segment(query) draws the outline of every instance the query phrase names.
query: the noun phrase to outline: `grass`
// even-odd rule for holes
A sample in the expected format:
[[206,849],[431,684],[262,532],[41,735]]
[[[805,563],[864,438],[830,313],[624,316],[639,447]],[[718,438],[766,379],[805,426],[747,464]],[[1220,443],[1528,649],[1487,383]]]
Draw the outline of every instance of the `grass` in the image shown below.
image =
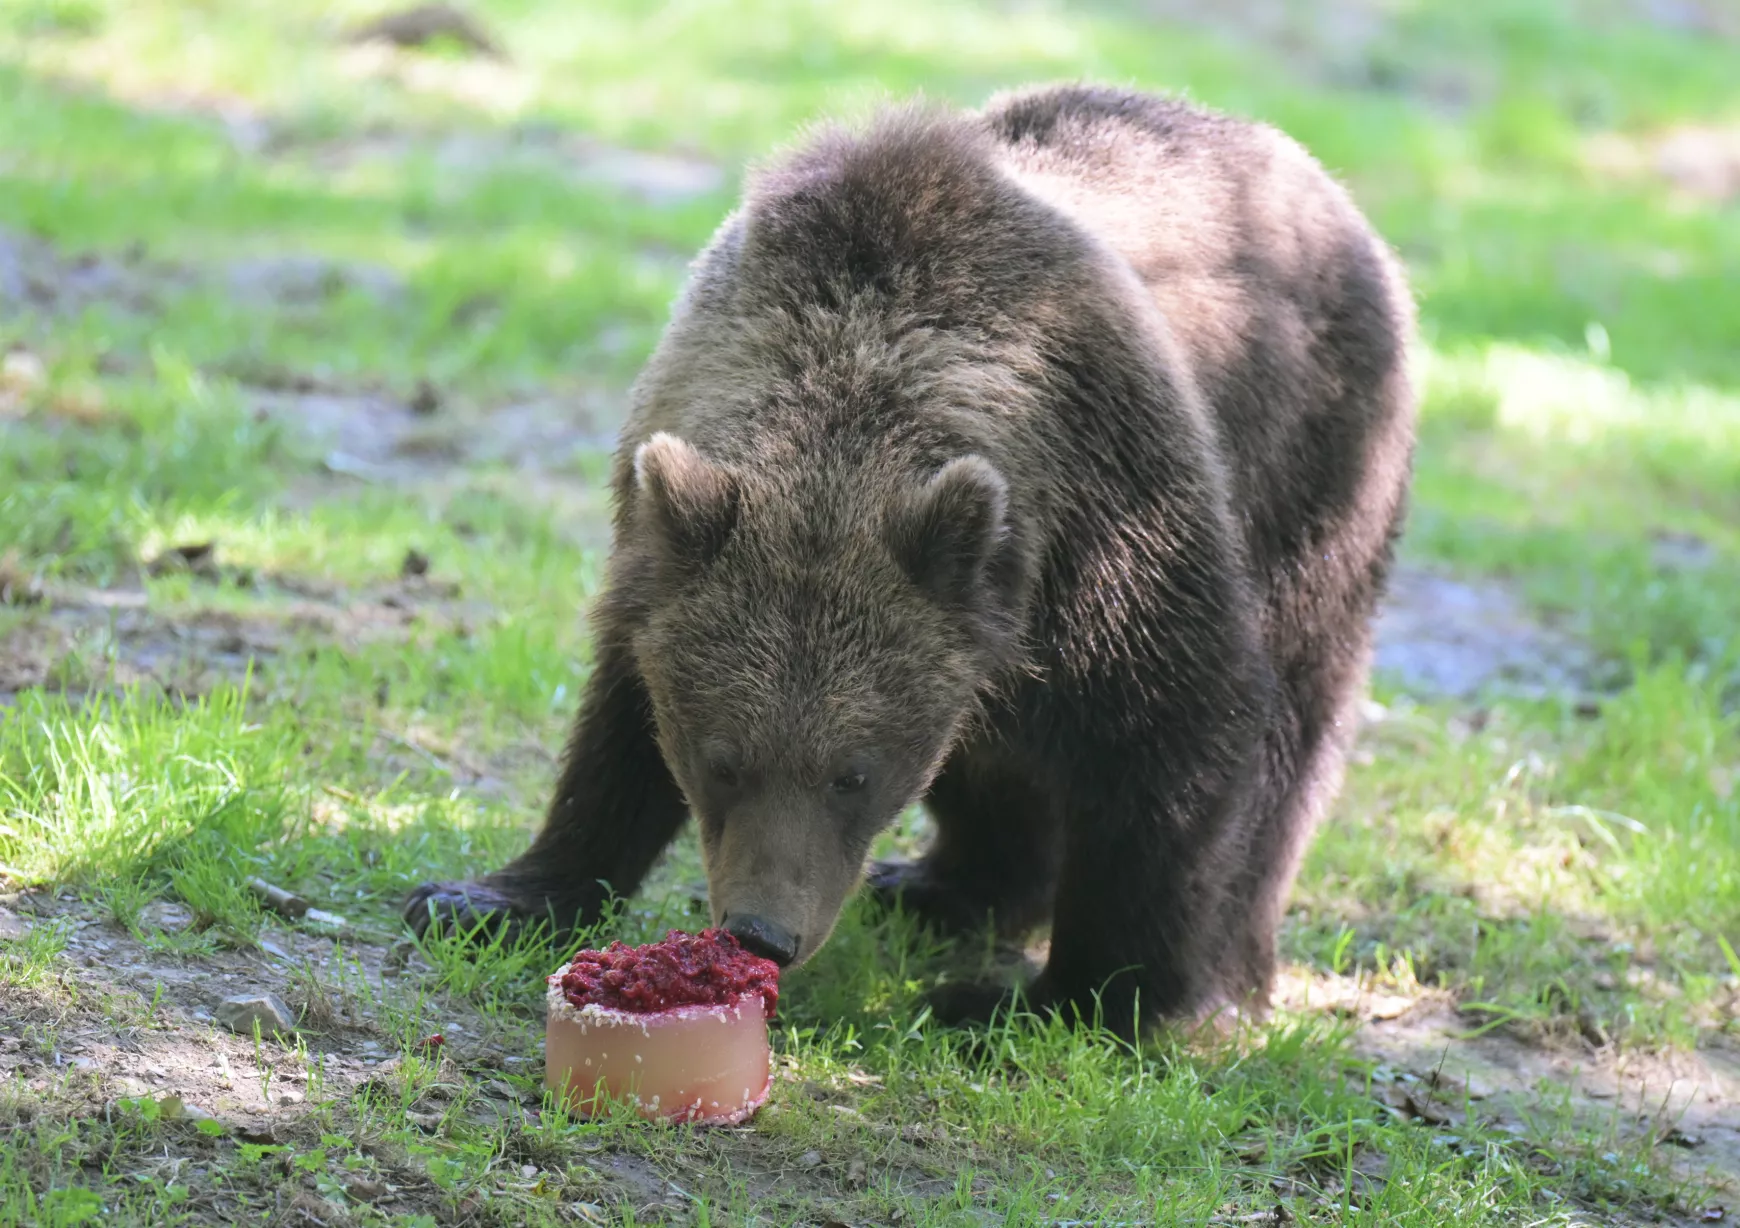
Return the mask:
[[[1168,88],[1285,126],[1342,176],[1407,261],[1422,301],[1426,400],[1407,564],[1508,586],[1592,658],[1577,692],[1433,699],[1379,678],[1377,720],[1302,874],[1283,949],[1301,977],[1456,1005],[1468,1031],[1601,1064],[1732,1047],[1740,973],[1740,449],[1740,214],[1609,157],[1680,126],[1740,124],[1732,40],[1654,24],[1626,3],[1424,2],[1332,29],[1323,23],[1163,22],[1137,4],[1048,5],[495,3],[476,7],[510,51],[506,63],[344,45],[363,3],[22,0],[0,16],[0,293],[0,351],[0,634],[0,885],[25,923],[0,952],[0,1223],[293,1222],[1231,1223],[1272,1212],[1343,1224],[1566,1223],[1687,1215],[1720,1198],[1650,1130],[1567,1089],[1507,1106],[1464,1098],[1422,1114],[1393,1104],[1412,1072],[1363,1048],[1353,1023],[1302,1005],[1227,1043],[1175,1037],[1143,1050],[1029,1021],[961,1035],[924,1017],[921,990],[961,961],[902,922],[856,909],[782,998],[779,1092],[749,1133],[721,1134],[537,1114],[538,979],[562,954],[531,937],[475,957],[451,934],[403,946],[392,906],[409,885],[495,862],[522,846],[590,659],[580,612],[600,572],[608,432],[689,255],[730,207],[739,170],[814,118],[917,89],[965,103],[1028,80],[1082,75]],[[203,978],[271,979],[304,1019],[295,1045],[224,1036],[200,1018]],[[638,938],[701,921],[699,860],[687,843],[597,936]],[[693,187],[623,184],[599,153],[618,145],[683,154]],[[345,918],[335,937],[263,912],[241,883],[258,874]],[[426,382],[441,405],[379,446],[374,431]],[[298,419],[325,404],[359,437],[317,444]],[[166,571],[161,555],[215,542],[215,566]],[[177,1079],[210,1102],[177,1109]]]

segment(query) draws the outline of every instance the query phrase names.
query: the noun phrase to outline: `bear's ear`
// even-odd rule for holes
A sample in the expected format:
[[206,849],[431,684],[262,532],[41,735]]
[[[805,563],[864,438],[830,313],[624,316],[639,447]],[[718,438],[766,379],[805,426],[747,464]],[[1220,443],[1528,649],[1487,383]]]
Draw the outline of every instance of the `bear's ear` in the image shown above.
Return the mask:
[[986,572],[1005,535],[1008,489],[1005,479],[988,460],[970,454],[947,463],[934,477],[899,506],[889,527],[890,545],[897,560],[920,588],[945,605],[975,606],[983,599]]
[[712,562],[724,547],[736,525],[740,501],[739,485],[728,472],[706,460],[687,442],[669,433],[656,432],[636,449],[634,465],[640,511],[670,557],[681,563],[699,567]]

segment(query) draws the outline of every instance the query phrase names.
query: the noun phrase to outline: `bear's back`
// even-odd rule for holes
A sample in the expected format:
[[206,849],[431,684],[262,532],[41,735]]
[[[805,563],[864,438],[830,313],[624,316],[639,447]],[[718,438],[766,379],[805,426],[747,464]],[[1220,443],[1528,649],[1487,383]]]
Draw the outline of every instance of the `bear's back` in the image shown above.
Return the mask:
[[1300,551],[1312,549],[1320,528],[1360,501],[1373,437],[1394,436],[1400,470],[1389,476],[1398,489],[1404,480],[1413,409],[1404,369],[1413,308],[1395,261],[1344,191],[1300,145],[1270,127],[1199,109],[1183,101],[1105,88],[1058,86],[993,99],[981,118],[1003,150],[1004,170],[1029,193],[1058,210],[1127,261],[1151,293],[1217,423],[1254,562],[1262,573],[1287,572]]

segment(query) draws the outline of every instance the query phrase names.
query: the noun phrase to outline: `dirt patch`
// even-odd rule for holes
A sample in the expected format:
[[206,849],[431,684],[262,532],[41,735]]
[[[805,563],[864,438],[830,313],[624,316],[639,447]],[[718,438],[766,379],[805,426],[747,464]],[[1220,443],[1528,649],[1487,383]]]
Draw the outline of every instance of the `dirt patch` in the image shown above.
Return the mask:
[[[410,443],[422,425],[409,403],[391,395],[334,391],[245,388],[242,397],[259,419],[276,422],[325,453],[328,470],[365,477],[410,479],[422,475],[430,465],[429,448],[420,458]],[[436,458],[439,463],[451,463],[456,457]]]
[[243,395],[256,414],[277,422],[320,453],[325,476],[296,482],[285,497],[288,507],[311,506],[334,497],[333,485],[357,482],[413,486],[432,500],[462,490],[496,490],[550,514],[569,540],[586,549],[604,549],[610,544],[608,494],[601,474],[588,474],[589,462],[613,450],[616,438],[598,425],[621,416],[616,396],[600,390],[579,390],[566,397],[551,396],[490,406],[443,403],[435,414],[418,413],[415,400],[380,393],[247,388]]
[[549,124],[523,123],[499,129],[428,134],[400,131],[383,131],[336,141],[297,144],[288,141],[276,149],[279,157],[335,175],[363,168],[396,167],[415,162],[426,162],[447,179],[470,184],[492,176],[519,174],[555,175],[574,185],[605,188],[653,206],[670,206],[723,191],[730,182],[725,170],[710,159],[687,153],[625,148]]
[[1702,572],[1717,564],[1721,558],[1721,552],[1713,543],[1696,534],[1663,530],[1652,534],[1651,547],[1652,560],[1658,569],[1667,572]]
[[1237,0],[1212,6],[1186,0],[1147,0],[1146,10],[1161,21],[1207,30],[1237,46],[1256,45],[1266,50],[1292,74],[1322,86],[1404,92],[1447,114],[1460,115],[1493,91],[1496,83],[1476,74],[1467,58],[1432,57],[1398,39],[1397,20],[1407,9],[1385,0],[1332,0],[1328,3],[1309,3],[1304,0]]
[[1302,57],[1294,63],[1310,69],[1353,59],[1368,50],[1386,28],[1394,6],[1381,0],[1336,0],[1330,3],[1302,3],[1298,0],[1236,0],[1211,7],[1185,0],[1148,0],[1147,10],[1162,21],[1203,26]]
[[1677,33],[1740,39],[1740,9],[1725,0],[1632,0],[1623,7],[1635,18],[1662,29]]
[[1643,135],[1604,133],[1590,139],[1584,144],[1584,161],[1591,171],[1602,177],[1637,182],[1654,181],[1667,187],[1682,202],[1721,208],[1740,199],[1740,125],[1687,125]]
[[1294,968],[1282,978],[1276,1000],[1294,1010],[1328,1011],[1360,1022],[1352,1041],[1355,1053],[1375,1063],[1378,1088],[1385,1103],[1405,1115],[1448,1130],[1469,1114],[1519,1130],[1566,1113],[1581,1127],[1605,1127],[1617,1143],[1653,1146],[1687,1177],[1711,1182],[1729,1192],[1740,1192],[1740,1050],[1714,1044],[1691,1051],[1654,1053],[1613,1047],[1525,1041],[1501,1029],[1484,1030],[1482,1018],[1461,1014],[1447,995],[1430,991],[1415,995],[1376,991],[1360,981]]
[[1586,690],[1595,658],[1588,647],[1567,634],[1544,625],[1508,588],[1495,581],[1458,579],[1420,567],[1403,565],[1394,572],[1376,626],[1375,670],[1379,677],[1420,698],[1471,699],[1483,693],[1506,693],[1535,697],[1552,694],[1576,694]]
[[[562,1198],[582,1221],[605,1222],[623,1204],[651,1217],[683,1217],[699,1197],[721,1198],[723,1181],[759,1208],[819,1221],[866,1184],[921,1200],[951,1197],[963,1164],[995,1183],[996,1161],[970,1140],[926,1123],[881,1121],[853,1108],[864,1077],[846,1069],[812,1082],[782,1058],[779,1090],[766,1110],[746,1126],[701,1132],[680,1149],[638,1136],[626,1145],[582,1141],[577,1155],[557,1153],[537,1139],[540,1023],[532,1015],[486,1014],[429,990],[429,968],[412,945],[363,929],[336,938],[287,922],[269,922],[256,948],[190,947],[190,915],[179,904],[152,904],[132,931],[69,895],[6,896],[0,943],[24,941],[36,927],[56,927],[64,944],[49,984],[0,991],[0,1080],[54,1112],[106,1119],[148,1100],[186,1120],[151,1156],[117,1156],[126,1165],[180,1161],[216,1219],[232,1211],[221,1175],[244,1143],[311,1151],[322,1133],[350,1130],[357,1101],[379,1093],[434,1144],[458,1117],[504,1132],[503,1189],[562,1186]],[[1368,982],[1292,968],[1283,975],[1277,998],[1288,1009],[1354,1021],[1353,1053],[1371,1066],[1373,1094],[1382,1110],[1418,1124],[1452,1152],[1468,1119],[1533,1138],[1565,1118],[1667,1157],[1684,1177],[1723,1194],[1740,1188],[1740,1053],[1716,1048],[1666,1055],[1525,1043],[1498,1030],[1479,1035],[1443,993],[1375,991]],[[464,1219],[397,1142],[359,1134],[345,1196],[394,1211],[433,1210],[442,1223]],[[235,1035],[216,1023],[226,997],[265,991],[284,997],[299,1019],[294,1042]],[[337,1195],[286,1163],[286,1188],[310,1199]],[[797,1143],[783,1119],[794,1113],[838,1124]],[[408,1070],[398,1053],[439,1033],[422,1069]],[[217,1125],[203,1140],[191,1127],[207,1117]]]
[[[135,935],[75,900],[38,894],[13,900],[26,927],[57,926],[65,941],[53,990],[20,990],[0,996],[0,1080],[39,1101],[41,1111],[112,1121],[140,1112],[143,1103],[175,1125],[161,1152],[190,1170],[181,1178],[218,1222],[234,1222],[233,1181],[236,1145],[313,1147],[331,1118],[371,1091],[410,1105],[410,1118],[434,1136],[452,1113],[494,1128],[521,1129],[538,1103],[532,1029],[394,988],[397,980],[420,970],[401,950],[346,934],[341,941],[284,927],[270,927],[256,949],[188,949],[185,910],[165,904],[148,908]],[[397,1148],[376,1144],[366,1152],[373,1162],[352,1170],[358,1196],[388,1211],[436,1211],[450,1223],[439,1188]],[[300,1017],[294,1040],[236,1035],[215,1023],[217,1006],[225,997],[269,991],[285,998]],[[388,1024],[443,1038],[427,1069],[407,1080]],[[319,1198],[318,1181],[287,1165],[276,1173],[298,1197]],[[217,1123],[215,1134],[190,1128],[208,1120]],[[144,1166],[156,1158],[116,1156]]]
[[99,307],[138,315],[159,311],[176,298],[202,291],[221,293],[226,299],[253,308],[297,309],[320,306],[343,294],[361,294],[384,304],[401,300],[406,290],[402,277],[388,268],[305,255],[245,256],[203,267],[154,258],[138,245],[117,253],[68,253],[47,241],[0,228],[0,319],[16,315],[73,315]]
[[[502,1191],[557,1188],[579,1222],[607,1223],[620,1205],[654,1218],[684,1217],[702,1196],[717,1208],[737,1191],[764,1213],[823,1223],[842,1197],[870,1183],[924,1200],[952,1195],[961,1159],[985,1172],[992,1161],[971,1142],[939,1128],[869,1122],[844,1103],[850,1071],[827,1084],[806,1081],[782,1058],[775,1099],[752,1124],[702,1132],[680,1150],[651,1135],[621,1147],[582,1139],[577,1156],[553,1149],[536,1135],[541,1079],[541,1021],[530,1015],[485,1015],[429,989],[429,969],[413,946],[362,930],[335,940],[284,922],[267,925],[257,949],[187,948],[189,915],[177,904],[151,904],[134,933],[68,895],[6,896],[14,927],[0,932],[0,942],[20,941],[36,927],[56,926],[65,944],[50,988],[0,993],[0,1083],[39,1100],[41,1112],[109,1121],[145,1101],[168,1107],[184,1125],[146,1156],[116,1156],[123,1167],[175,1162],[208,1216],[233,1223],[237,1145],[313,1149],[322,1134],[353,1129],[363,1158],[346,1175],[345,1197],[392,1211],[427,1211],[443,1223],[476,1222],[450,1203],[397,1143],[358,1126],[354,1107],[365,1096],[380,1095],[433,1145],[461,1117],[503,1133]],[[267,992],[281,996],[299,1016],[295,1042],[235,1035],[217,1024],[218,1004],[227,997]],[[827,1139],[797,1144],[781,1119],[796,1112],[839,1122]],[[337,1197],[287,1162],[275,1179],[301,1199]],[[439,1034],[423,1070],[408,1071],[399,1050]],[[203,1139],[191,1128],[204,1118],[217,1124]]]
[[73,314],[101,304],[136,313],[154,309],[164,292],[184,289],[189,279],[183,270],[147,260],[141,250],[131,250],[119,258],[95,253],[65,254],[45,240],[0,228],[0,317],[21,314]]
[[267,255],[238,258],[220,267],[219,281],[228,296],[247,306],[320,306],[345,294],[358,294],[383,302],[402,300],[406,290],[404,280],[393,270],[380,266],[342,262],[309,255]]
[[[605,188],[652,206],[673,206],[725,191],[734,178],[725,167],[696,149],[633,149],[547,122],[517,118],[534,93],[532,81],[501,56],[486,55],[466,61],[428,55],[387,35],[350,46],[340,53],[344,69],[352,77],[386,79],[409,90],[454,98],[502,118],[501,126],[468,130],[425,131],[385,128],[337,139],[308,138],[290,122],[237,97],[120,89],[120,97],[142,112],[211,124],[222,131],[237,153],[309,167],[327,176],[361,168],[393,170],[408,163],[427,161],[444,175],[468,184],[498,174],[554,175],[577,186]],[[413,15],[404,33],[415,36],[421,20]],[[105,92],[117,92],[116,82],[105,82]]]
[[325,466],[331,472],[374,481],[413,483],[447,478],[476,465],[502,465],[534,474],[569,470],[581,454],[610,449],[615,440],[596,424],[616,411],[612,400],[599,393],[576,393],[571,399],[548,397],[492,406],[442,405],[439,411],[419,412],[419,400],[441,400],[432,388],[405,398],[379,392],[251,387],[242,389],[243,400],[260,419],[275,421],[323,453]]
[[383,42],[402,47],[415,48],[444,43],[460,48],[470,53],[506,58],[499,45],[474,17],[453,5],[444,3],[426,3],[388,13],[365,23],[349,32],[348,40],[355,43]]
[[[12,703],[24,689],[46,688],[75,698],[143,683],[180,697],[203,695],[220,682],[237,682],[255,662],[274,657],[312,639],[354,646],[385,639],[407,639],[421,630],[472,627],[494,616],[493,606],[464,598],[449,584],[419,576],[408,577],[358,590],[285,579],[243,577],[254,591],[271,600],[244,611],[205,608],[169,613],[153,610],[143,588],[98,589],[45,587],[36,606],[0,639],[0,708]],[[238,574],[219,571],[220,582],[234,581]]]
[[[1686,1176],[1712,1181],[1725,1190],[1740,1191],[1740,1051],[1712,1045],[1689,1052],[1649,1052],[1526,1042],[1502,1030],[1481,1031],[1481,1019],[1461,1015],[1445,998],[1428,995],[1397,1011],[1404,998],[1367,994],[1354,1014],[1363,1021],[1354,1038],[1354,1051],[1376,1062],[1383,1082],[1413,1088],[1425,1082],[1449,1089],[1426,1114],[1440,1125],[1451,1125],[1467,1111],[1513,1126],[1567,1112],[1579,1125],[1607,1125],[1617,1142],[1656,1147]],[[1319,978],[1317,1001],[1321,1005],[1325,981],[1342,981],[1346,978]]]
[[40,688],[63,693],[75,701],[98,690],[118,690],[141,683],[153,684],[174,695],[202,695],[219,681],[240,679],[254,658],[275,653],[277,646],[258,634],[251,635],[242,618],[210,611],[172,622],[150,615],[142,605],[118,600],[51,612],[10,632],[0,647],[0,707],[12,703],[21,691]]

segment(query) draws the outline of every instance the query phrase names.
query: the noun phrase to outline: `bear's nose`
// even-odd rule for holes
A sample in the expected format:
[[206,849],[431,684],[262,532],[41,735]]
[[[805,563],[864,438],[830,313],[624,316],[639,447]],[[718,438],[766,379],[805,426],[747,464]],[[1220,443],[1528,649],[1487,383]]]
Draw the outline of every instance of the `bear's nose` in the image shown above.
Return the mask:
[[799,938],[777,924],[757,916],[727,914],[724,919],[724,928],[737,939],[742,946],[755,955],[771,960],[784,967],[794,959],[799,947]]

